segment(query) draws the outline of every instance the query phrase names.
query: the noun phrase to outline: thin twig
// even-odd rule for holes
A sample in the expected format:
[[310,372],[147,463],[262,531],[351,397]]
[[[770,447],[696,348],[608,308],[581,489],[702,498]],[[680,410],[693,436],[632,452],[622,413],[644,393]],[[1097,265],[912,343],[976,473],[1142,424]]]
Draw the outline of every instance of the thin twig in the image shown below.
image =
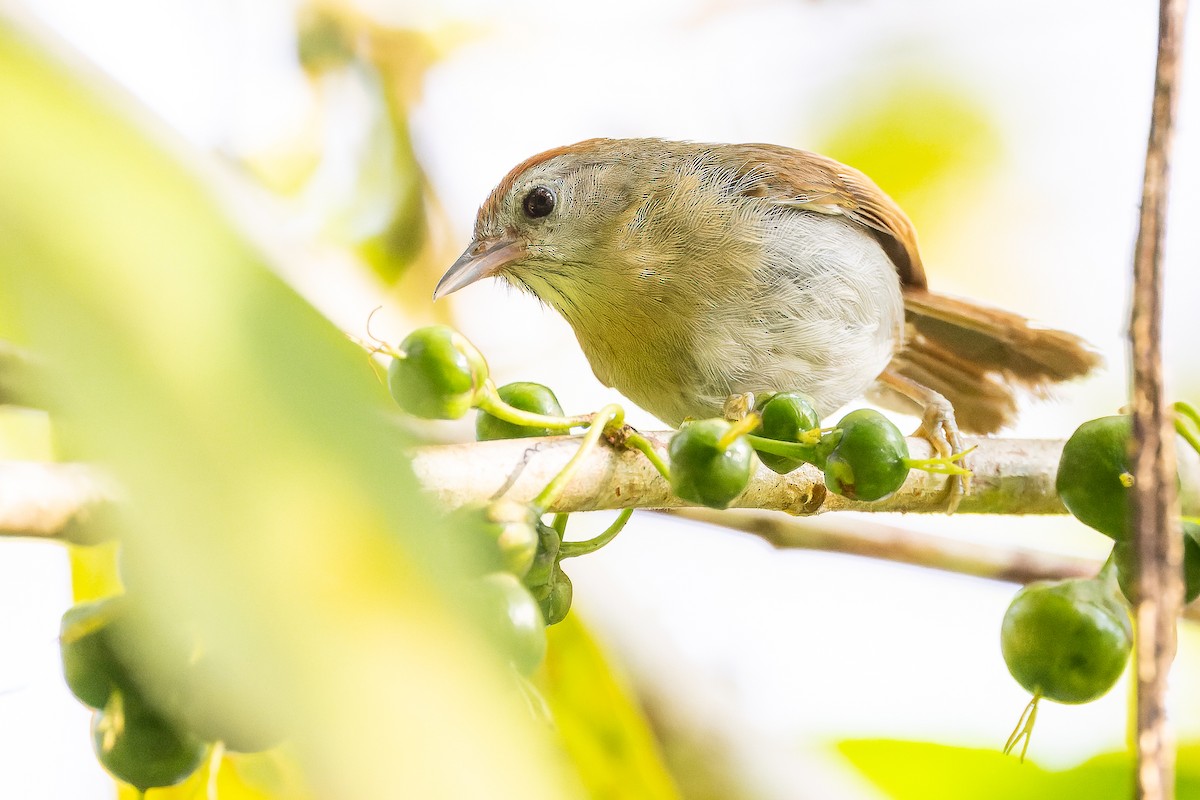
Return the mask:
[[1035,548],[988,544],[929,533],[865,519],[819,518],[795,518],[772,512],[744,510],[718,512],[706,509],[679,509],[664,513],[744,532],[759,537],[781,549],[805,549],[854,555],[937,569],[967,575],[1022,584],[1045,579],[1095,576],[1103,562],[1097,559],[1057,554]]
[[1133,523],[1138,564],[1135,661],[1137,665],[1136,799],[1143,800],[1171,800],[1174,796],[1174,740],[1166,715],[1167,676],[1176,651],[1175,624],[1183,594],[1180,565],[1182,549],[1176,504],[1173,427],[1164,396],[1161,346],[1162,290],[1161,264],[1168,191],[1168,177],[1186,0],[1160,0],[1158,51],[1149,138],[1147,149],[1139,226],[1134,258],[1134,287],[1130,330],[1133,370]]
[[[1035,581],[1096,576],[1105,562],[1101,559],[1057,554],[1041,549],[1015,545],[985,544],[961,538],[938,535],[864,519],[796,518],[773,512],[745,510],[674,509],[663,513],[754,535],[781,549],[801,549],[860,556],[988,579],[1024,584]],[[1183,618],[1200,622],[1200,605],[1200,601],[1185,608]]]

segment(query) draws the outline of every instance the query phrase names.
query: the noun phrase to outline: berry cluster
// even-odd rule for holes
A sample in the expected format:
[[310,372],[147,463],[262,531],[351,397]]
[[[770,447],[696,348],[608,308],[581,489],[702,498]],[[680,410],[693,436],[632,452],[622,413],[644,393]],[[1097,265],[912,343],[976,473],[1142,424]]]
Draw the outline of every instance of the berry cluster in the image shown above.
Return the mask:
[[822,429],[810,399],[795,391],[760,396],[753,411],[737,422],[714,419],[685,424],[670,442],[670,480],[674,493],[683,499],[714,508],[725,508],[746,488],[753,473],[755,457],[775,473],[787,474],[807,463],[823,471],[826,488],[851,500],[870,502],[888,498],[902,486],[912,468],[945,474],[968,474],[958,463],[968,452],[958,453],[946,458],[910,459],[906,439],[886,416],[869,408],[849,412],[832,428]]
[[723,509],[745,490],[760,458],[769,468],[784,474],[808,462],[823,470],[830,490],[852,499],[871,501],[888,497],[902,485],[911,468],[962,475],[966,471],[955,463],[964,453],[943,459],[911,460],[904,437],[886,417],[871,410],[852,411],[832,429],[822,429],[810,399],[792,391],[760,397],[758,405],[735,419],[698,420],[684,425],[668,444],[669,462],[663,460],[648,440],[622,424],[624,411],[612,405],[593,415],[566,417],[552,391],[541,384],[523,382],[494,387],[485,359],[468,340],[452,328],[436,325],[415,330],[396,347],[380,343],[370,349],[390,356],[386,383],[395,402],[409,414],[427,419],[456,419],[477,408],[476,431],[478,440],[546,436],[586,427],[579,451],[537,498],[527,505],[501,499],[483,507],[460,509],[455,513],[460,528],[482,544],[475,549],[483,554],[474,593],[487,631],[521,674],[528,675],[541,660],[545,650],[544,626],[560,622],[569,610],[573,594],[571,582],[562,568],[562,559],[595,551],[614,537],[630,516],[627,509],[607,531],[586,542],[563,541],[567,515],[556,514],[552,525],[543,520],[578,462],[607,433],[607,439],[644,453],[681,500]]
[[[479,441],[545,436],[579,427],[589,428],[578,453],[536,499],[527,504],[501,498],[483,506],[459,508],[452,514],[454,526],[476,544],[468,551],[479,556],[475,578],[466,592],[482,628],[524,681],[542,662],[546,649],[545,628],[565,619],[573,600],[573,588],[561,560],[594,551],[608,542],[622,529],[630,514],[624,511],[610,528],[593,539],[581,542],[564,542],[567,514],[555,514],[550,525],[543,518],[585,453],[598,444],[600,433],[620,428],[623,415],[615,406],[585,417],[566,417],[552,390],[538,383],[520,382],[495,387],[490,380],[488,365],[477,349],[459,333],[445,326],[431,326],[415,330],[395,348],[374,348],[391,356],[387,376],[388,389],[400,408],[415,416],[431,419],[458,419],[476,407],[476,436]],[[522,690],[536,696],[534,687],[523,681]]]
[[[1012,601],[1002,623],[1001,648],[1011,675],[1034,696],[1005,747],[1010,752],[1024,739],[1023,756],[1036,715],[1037,704],[1041,698],[1068,704],[1087,703],[1107,694],[1123,673],[1134,643],[1129,604],[1134,599],[1136,568],[1130,529],[1129,498],[1133,485],[1130,457],[1132,426],[1129,416],[1108,416],[1083,423],[1064,444],[1056,479],[1056,490],[1073,517],[1114,540],[1110,558],[1094,578],[1036,582],[1021,589]],[[1183,519],[1185,601],[1191,602],[1200,594],[1200,520]],[[1196,447],[1200,441],[1191,427],[1200,427],[1200,420],[1189,406],[1179,403],[1177,430]]]
[[[275,747],[284,737],[276,725],[246,718],[231,699],[220,696],[225,680],[220,667],[205,653],[202,643],[180,631],[164,637],[152,620],[145,600],[137,593],[126,593],[69,608],[61,622],[60,642],[63,671],[68,687],[80,701],[94,710],[92,724],[94,750],[100,763],[117,778],[144,792],[150,788],[170,786],[185,780],[199,767],[213,743],[220,742],[226,751],[255,752]],[[157,664],[152,679],[145,669],[150,660]]]

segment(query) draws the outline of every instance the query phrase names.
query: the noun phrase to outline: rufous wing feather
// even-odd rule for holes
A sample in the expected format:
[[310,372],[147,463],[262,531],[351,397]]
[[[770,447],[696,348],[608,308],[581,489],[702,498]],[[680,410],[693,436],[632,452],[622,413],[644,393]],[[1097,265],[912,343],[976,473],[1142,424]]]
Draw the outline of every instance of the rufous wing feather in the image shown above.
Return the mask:
[[[1082,339],[1065,332],[1040,328],[1018,315],[928,291],[914,227],[900,207],[865,174],[824,156],[769,144],[745,144],[722,149],[738,163],[730,165],[742,176],[747,192],[786,207],[844,217],[862,225],[873,234],[896,267],[903,288],[906,313],[906,337],[888,369],[943,396],[954,407],[958,426],[966,432],[991,433],[1014,421],[1018,388],[1044,395],[1050,385],[1084,375],[1101,362]],[[913,402],[880,385],[880,400],[891,398],[904,408]]]
[[875,237],[894,264],[904,286],[925,288],[926,280],[918,248],[915,229],[901,208],[864,173],[820,154],[769,144],[728,145],[721,153],[732,162],[730,166],[747,178],[747,194],[768,198],[777,205],[825,214],[843,216],[865,226]]

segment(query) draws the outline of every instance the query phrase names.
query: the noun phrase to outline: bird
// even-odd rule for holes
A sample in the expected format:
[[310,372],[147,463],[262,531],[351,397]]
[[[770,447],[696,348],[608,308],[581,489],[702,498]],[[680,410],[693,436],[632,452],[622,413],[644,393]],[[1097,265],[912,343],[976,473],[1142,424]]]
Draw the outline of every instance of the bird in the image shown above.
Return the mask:
[[472,241],[435,286],[434,300],[487,277],[496,276],[536,296],[567,320],[598,379],[670,426],[723,414],[731,399],[789,390],[807,394],[822,419],[858,397],[922,418],[918,430],[941,456],[963,451],[962,433],[994,433],[1015,420],[1019,391],[1044,394],[1051,385],[1088,374],[1100,360],[1081,337],[1036,325],[1018,314],[929,290],[914,226],[898,204],[862,172],[820,154],[773,144],[718,144],[668,140],[596,138],[544,151],[516,164],[495,187],[477,212]]

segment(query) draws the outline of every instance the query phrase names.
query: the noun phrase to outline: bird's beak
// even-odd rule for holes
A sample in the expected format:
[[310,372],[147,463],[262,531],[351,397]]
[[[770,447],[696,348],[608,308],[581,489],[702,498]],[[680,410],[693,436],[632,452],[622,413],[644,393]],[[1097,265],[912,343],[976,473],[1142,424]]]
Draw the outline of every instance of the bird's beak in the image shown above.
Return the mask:
[[524,257],[527,251],[524,243],[508,238],[474,240],[443,276],[436,287],[433,296],[435,301],[483,278],[495,275],[506,266]]

